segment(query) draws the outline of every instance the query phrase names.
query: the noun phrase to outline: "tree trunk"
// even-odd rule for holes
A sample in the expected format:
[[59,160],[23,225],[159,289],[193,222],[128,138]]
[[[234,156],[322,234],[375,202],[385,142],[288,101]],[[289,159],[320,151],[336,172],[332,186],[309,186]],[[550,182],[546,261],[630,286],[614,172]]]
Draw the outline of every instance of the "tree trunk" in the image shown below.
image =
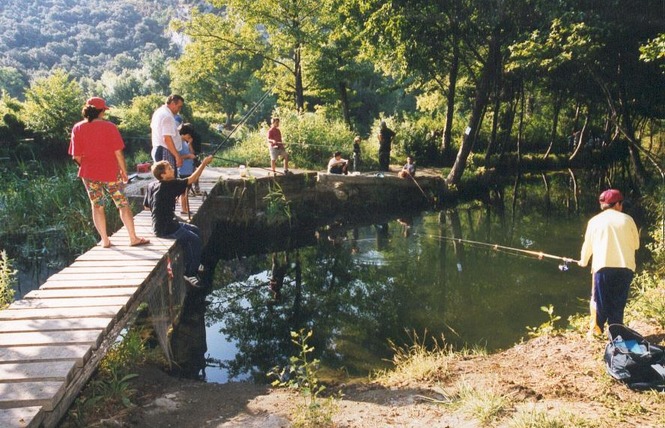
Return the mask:
[[352,125],[350,115],[350,110],[348,96],[348,91],[347,86],[345,82],[339,82],[339,92],[342,111],[344,121],[349,129],[352,129]]
[[295,49],[294,60],[294,66],[295,88],[295,102],[298,113],[302,113],[304,109],[304,90],[302,76],[302,70],[301,49],[298,45]]
[[581,130],[578,135],[577,141],[575,143],[575,147],[574,151],[568,160],[572,161],[576,158],[582,147],[584,143],[584,136],[589,120],[589,112],[587,112],[584,123]]
[[543,158],[547,158],[551,153],[556,140],[559,117],[561,109],[563,98],[562,93],[558,93],[555,95],[553,117],[553,121],[549,145]]
[[452,141],[452,131],[455,108],[456,85],[458,76],[459,66],[459,44],[456,32],[453,32],[453,54],[449,78],[449,88],[447,96],[447,100],[446,121],[443,134],[441,150],[445,154],[450,149]]
[[500,55],[500,47],[498,39],[498,35],[495,30],[490,37],[487,60],[483,68],[480,80],[476,89],[476,94],[473,108],[467,129],[465,130],[460,148],[456,157],[455,163],[446,179],[447,185],[457,186],[465,169],[468,157],[473,147],[479,126],[482,118],[482,114],[488,101],[491,85],[499,66],[498,56]]

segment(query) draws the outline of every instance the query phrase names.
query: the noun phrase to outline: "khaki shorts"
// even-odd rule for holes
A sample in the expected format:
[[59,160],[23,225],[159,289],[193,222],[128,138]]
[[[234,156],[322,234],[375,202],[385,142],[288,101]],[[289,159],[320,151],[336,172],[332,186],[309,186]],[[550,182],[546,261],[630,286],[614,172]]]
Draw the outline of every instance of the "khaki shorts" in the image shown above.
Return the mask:
[[270,150],[270,154],[271,160],[276,161],[280,155],[284,159],[288,156],[286,149],[283,147],[280,148],[271,146],[269,149]]

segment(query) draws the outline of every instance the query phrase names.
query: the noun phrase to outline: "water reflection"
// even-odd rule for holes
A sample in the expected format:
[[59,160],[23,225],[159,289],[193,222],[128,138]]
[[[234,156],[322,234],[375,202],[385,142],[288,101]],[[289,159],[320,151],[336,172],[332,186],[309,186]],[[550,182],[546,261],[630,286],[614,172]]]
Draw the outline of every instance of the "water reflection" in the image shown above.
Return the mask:
[[[381,224],[347,229],[321,230],[314,245],[219,263],[216,287],[206,315],[210,343],[222,341],[233,348],[223,357],[222,380],[250,378],[261,381],[273,366],[286,364],[289,355],[294,351],[289,332],[305,328],[315,331],[311,343],[327,367],[360,376],[383,364],[382,359],[389,358],[388,339],[401,343],[407,340],[407,331],[425,332],[437,337],[442,334],[454,345],[482,343],[492,349],[509,346],[525,334],[526,326],[538,325],[545,320],[539,306],[553,304],[557,313],[565,317],[584,308],[576,299],[586,296],[586,274],[579,269],[563,274],[553,262],[521,257],[481,248],[469,247],[458,241],[445,241],[449,237],[478,238],[483,232],[483,211],[472,209],[423,214],[405,222],[403,218]],[[548,241],[537,223],[525,222],[519,234],[490,223],[489,228],[504,245],[505,234],[528,238],[535,244]],[[577,252],[580,222],[557,232],[565,243],[551,242],[546,250],[571,255]],[[229,278],[240,264],[240,278]],[[222,359],[211,353],[207,357]]]
[[510,207],[474,203],[460,208],[395,218],[375,224],[357,225],[338,222],[291,240],[302,244],[276,247],[271,243],[264,243],[268,253],[219,261],[214,279],[215,291],[207,298],[212,302],[205,314],[208,343],[206,376],[208,380],[218,382],[241,379],[265,380],[265,374],[276,365],[285,365],[294,349],[289,332],[310,328],[315,332],[310,341],[326,368],[354,375],[363,375],[383,365],[391,356],[388,342],[409,343],[409,332],[444,338],[455,347],[480,343],[491,350],[510,346],[526,335],[526,326],[538,326],[548,318],[539,308],[551,304],[564,320],[571,314],[585,311],[590,273],[576,266],[561,270],[559,261],[506,252],[493,247],[468,245],[465,241],[477,241],[577,258],[586,221],[597,208],[594,197],[585,212],[569,193],[555,195],[550,190],[558,178],[554,177],[541,192],[526,192],[517,187],[512,190],[520,195],[511,199]]

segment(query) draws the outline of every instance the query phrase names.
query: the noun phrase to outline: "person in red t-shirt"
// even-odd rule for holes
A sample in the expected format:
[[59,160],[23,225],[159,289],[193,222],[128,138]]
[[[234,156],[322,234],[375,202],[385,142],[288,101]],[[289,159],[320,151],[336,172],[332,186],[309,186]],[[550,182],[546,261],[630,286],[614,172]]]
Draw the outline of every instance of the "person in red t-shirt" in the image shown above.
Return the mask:
[[271,161],[271,167],[274,175],[275,174],[276,162],[279,156],[283,157],[284,169],[284,174],[289,174],[288,165],[288,161],[289,157],[282,140],[281,132],[279,129],[280,119],[275,117],[271,122],[271,126],[267,134],[267,141],[270,153]]
[[124,145],[122,138],[115,124],[103,118],[108,107],[102,98],[95,97],[88,99],[82,111],[83,120],[75,124],[72,129],[70,145],[68,152],[79,166],[78,176],[82,179],[91,202],[93,222],[101,238],[101,245],[105,248],[109,248],[111,244],[106,228],[106,221],[104,207],[105,199],[104,195],[105,191],[110,195],[119,211],[120,217],[128,232],[131,246],[143,245],[148,244],[150,240],[136,236],[132,212],[124,192],[124,186],[128,181],[126,166],[123,153]]

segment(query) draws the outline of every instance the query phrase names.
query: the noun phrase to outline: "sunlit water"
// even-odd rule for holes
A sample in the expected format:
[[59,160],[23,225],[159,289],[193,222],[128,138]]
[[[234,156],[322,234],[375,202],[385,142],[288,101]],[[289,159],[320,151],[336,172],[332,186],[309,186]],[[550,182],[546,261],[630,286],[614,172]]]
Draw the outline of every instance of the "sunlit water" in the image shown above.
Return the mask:
[[[536,327],[549,319],[541,307],[552,305],[564,322],[569,315],[587,311],[591,277],[588,269],[550,257],[539,257],[528,250],[577,260],[586,222],[598,209],[594,196],[588,199],[587,207],[573,206],[569,197],[550,201],[539,195],[528,197],[521,195],[519,202],[501,209],[474,204],[440,212],[428,212],[380,224],[355,227],[348,225],[323,228],[311,237],[311,245],[280,252],[219,262],[216,286],[206,316],[209,367],[206,371],[207,380],[215,382],[247,379],[264,380],[267,372],[275,365],[284,365],[296,350],[290,339],[289,331],[313,330],[310,343],[326,369],[356,376],[384,366],[392,356],[390,343],[412,345],[414,333],[421,339],[433,337],[457,347],[480,345],[491,351],[508,347],[527,336],[527,326]],[[284,273],[284,284],[277,299],[269,285],[269,279]]]

